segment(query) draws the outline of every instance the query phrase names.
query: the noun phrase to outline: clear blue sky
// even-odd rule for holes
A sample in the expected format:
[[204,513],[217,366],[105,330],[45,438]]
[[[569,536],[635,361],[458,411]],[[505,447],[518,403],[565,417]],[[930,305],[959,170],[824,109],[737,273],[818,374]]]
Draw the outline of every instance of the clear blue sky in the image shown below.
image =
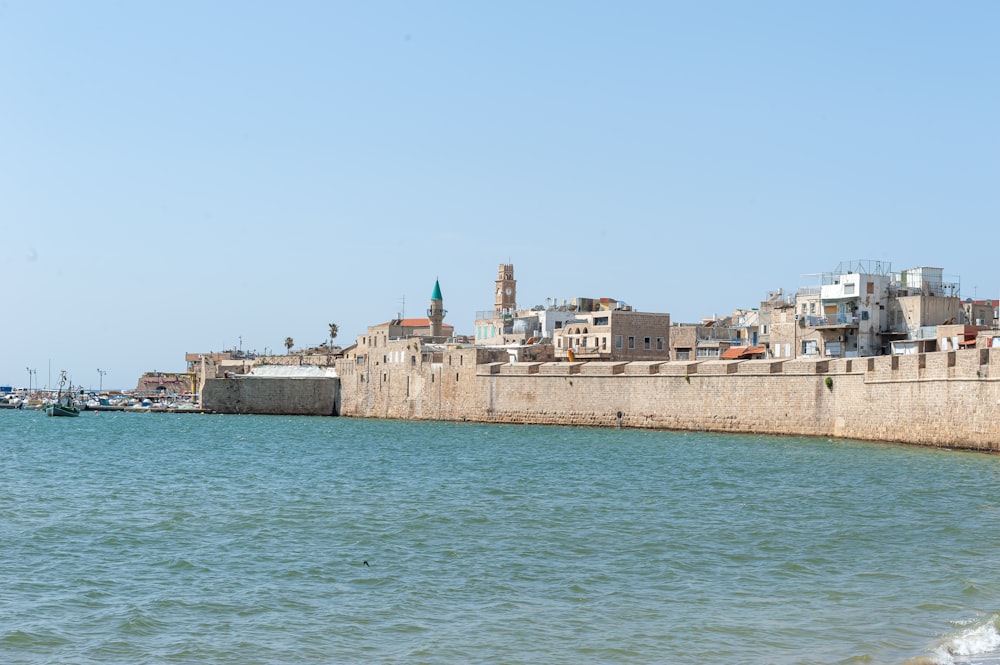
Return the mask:
[[136,2],[5,0],[0,5],[0,260],[4,275],[0,312],[0,384],[27,385],[29,366],[42,386],[62,368],[83,386],[97,385],[104,368],[104,387],[133,388],[142,371],[183,371],[185,352],[278,349],[290,335],[300,347],[324,341],[328,322],[339,323],[341,345],[398,312],[424,317],[435,279],[439,277],[450,324],[472,335],[475,312],[492,307],[497,264],[514,262],[521,306],[544,304],[546,298],[613,297],[684,322],[759,304],[769,291],[816,284],[803,275],[833,270],[843,259],[890,260],[895,269],[932,265],[960,278],[964,296],[1000,297],[998,209],[1000,202],[1000,2],[966,2]]

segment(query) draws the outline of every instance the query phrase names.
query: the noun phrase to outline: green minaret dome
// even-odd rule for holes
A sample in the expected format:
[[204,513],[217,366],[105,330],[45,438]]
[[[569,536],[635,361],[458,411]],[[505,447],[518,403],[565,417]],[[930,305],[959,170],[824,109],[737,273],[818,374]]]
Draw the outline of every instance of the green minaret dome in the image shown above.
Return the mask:
[[435,284],[431,298],[433,300],[443,300],[440,287],[438,280],[436,279]]

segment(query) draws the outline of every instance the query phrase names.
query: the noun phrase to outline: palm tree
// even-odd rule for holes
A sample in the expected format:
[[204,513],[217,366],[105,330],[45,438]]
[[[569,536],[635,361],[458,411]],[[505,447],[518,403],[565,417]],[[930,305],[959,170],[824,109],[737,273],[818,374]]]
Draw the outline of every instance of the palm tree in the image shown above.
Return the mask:
[[328,323],[329,332],[330,346],[332,351],[333,341],[337,336],[339,329],[337,324],[333,323]]
[[288,353],[290,353],[290,351],[294,344],[294,340],[290,337],[286,337],[284,341],[284,345],[285,345]]

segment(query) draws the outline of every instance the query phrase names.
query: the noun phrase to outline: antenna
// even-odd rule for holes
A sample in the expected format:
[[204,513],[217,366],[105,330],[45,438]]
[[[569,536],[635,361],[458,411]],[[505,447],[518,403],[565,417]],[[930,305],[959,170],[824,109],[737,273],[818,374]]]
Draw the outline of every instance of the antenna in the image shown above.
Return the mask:
[[405,294],[399,299],[401,310],[398,316],[399,319],[405,319]]

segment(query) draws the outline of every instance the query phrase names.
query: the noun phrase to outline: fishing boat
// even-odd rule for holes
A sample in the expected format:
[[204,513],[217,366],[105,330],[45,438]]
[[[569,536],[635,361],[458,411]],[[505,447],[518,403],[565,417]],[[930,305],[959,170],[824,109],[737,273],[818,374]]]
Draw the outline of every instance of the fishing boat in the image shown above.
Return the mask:
[[62,371],[60,379],[59,388],[55,402],[46,406],[45,411],[47,416],[78,417],[81,411],[74,404],[72,393],[72,383],[64,393],[64,387],[67,381],[66,372]]

